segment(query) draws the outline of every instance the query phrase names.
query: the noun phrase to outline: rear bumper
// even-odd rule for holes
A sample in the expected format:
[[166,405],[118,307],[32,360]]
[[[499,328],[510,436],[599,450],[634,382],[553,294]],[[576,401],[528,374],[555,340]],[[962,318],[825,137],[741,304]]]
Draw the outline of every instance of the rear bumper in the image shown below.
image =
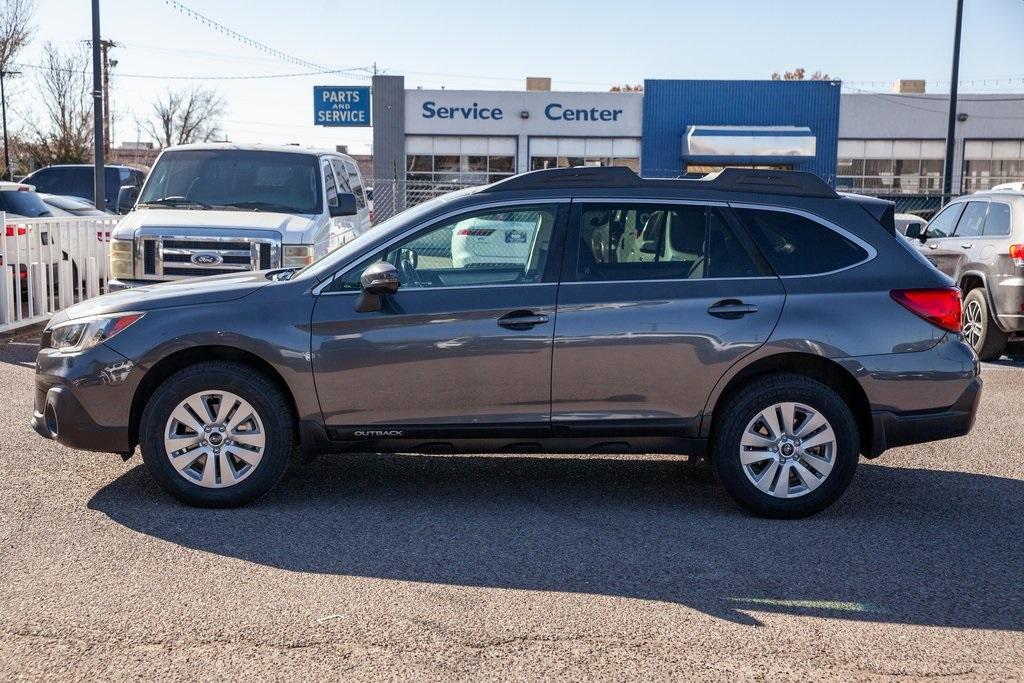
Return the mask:
[[981,395],[982,379],[977,377],[967,385],[960,397],[954,404],[943,410],[912,413],[899,413],[888,410],[872,411],[873,437],[868,457],[875,457],[890,448],[962,436],[967,434],[972,429]]

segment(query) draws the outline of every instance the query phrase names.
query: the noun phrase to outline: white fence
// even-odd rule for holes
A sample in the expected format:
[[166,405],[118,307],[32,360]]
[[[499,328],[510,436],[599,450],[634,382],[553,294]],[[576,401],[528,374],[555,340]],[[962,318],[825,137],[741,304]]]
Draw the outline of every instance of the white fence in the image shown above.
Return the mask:
[[110,237],[118,217],[18,218],[0,214],[3,226],[0,237],[0,333],[46,319],[54,313],[80,301],[106,292],[109,279],[108,253]]

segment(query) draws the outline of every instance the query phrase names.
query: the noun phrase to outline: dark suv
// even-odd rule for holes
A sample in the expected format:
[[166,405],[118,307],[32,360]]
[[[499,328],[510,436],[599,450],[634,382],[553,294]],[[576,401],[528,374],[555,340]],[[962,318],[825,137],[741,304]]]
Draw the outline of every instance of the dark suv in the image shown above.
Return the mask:
[[[819,511],[838,498],[851,480],[860,454],[875,458],[889,447],[962,435],[972,427],[981,387],[977,357],[961,336],[959,291],[896,233],[890,202],[837,194],[814,175],[731,169],[701,180],[647,180],[622,167],[538,171],[439,198],[409,209],[305,268],[221,276],[148,286],[88,300],[53,318],[44,334],[37,362],[34,427],[40,434],[76,448],[132,454],[137,444],[152,475],[175,497],[196,506],[232,506],[250,502],[276,484],[294,453],[347,452],[708,453],[722,485],[747,509],[764,516],[795,517]],[[475,256],[462,268],[453,263],[453,244]]]
[[[94,202],[94,166],[84,164],[67,164],[50,166],[39,169],[22,179],[22,182],[35,185],[37,192],[57,195],[78,197]],[[145,179],[145,172],[131,167],[119,165],[106,165],[105,170],[105,200],[108,211],[123,212],[130,209]],[[126,194],[132,199],[128,205],[119,208],[118,201],[122,187],[130,187],[134,190]]]

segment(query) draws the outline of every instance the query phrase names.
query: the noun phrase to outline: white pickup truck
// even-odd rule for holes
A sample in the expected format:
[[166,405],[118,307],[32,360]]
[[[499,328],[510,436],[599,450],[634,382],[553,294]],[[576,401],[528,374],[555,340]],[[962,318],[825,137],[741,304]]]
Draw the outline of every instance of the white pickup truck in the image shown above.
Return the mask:
[[111,289],[118,289],[162,281],[201,276],[304,266],[369,229],[371,221],[362,178],[355,160],[341,153],[286,147],[216,143],[170,147],[162,152],[148,177],[135,206],[115,227],[110,245]]

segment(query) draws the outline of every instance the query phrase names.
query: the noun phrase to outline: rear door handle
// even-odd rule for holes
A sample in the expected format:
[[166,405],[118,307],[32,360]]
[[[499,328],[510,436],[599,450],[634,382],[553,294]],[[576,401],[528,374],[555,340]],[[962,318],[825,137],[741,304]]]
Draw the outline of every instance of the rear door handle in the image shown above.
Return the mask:
[[741,300],[729,299],[720,301],[714,304],[707,309],[708,313],[713,316],[725,319],[736,319],[746,315],[756,313],[758,309],[757,305],[745,304]]
[[962,242],[961,247],[965,249],[969,249],[973,247],[972,243],[966,242],[968,243],[963,243]]
[[938,245],[933,243],[927,245],[929,249],[933,249],[933,250],[938,248]]
[[528,310],[519,310],[508,313],[497,320],[497,324],[502,327],[515,330],[523,330],[530,329],[537,325],[547,323],[549,320],[548,315],[538,314]]

